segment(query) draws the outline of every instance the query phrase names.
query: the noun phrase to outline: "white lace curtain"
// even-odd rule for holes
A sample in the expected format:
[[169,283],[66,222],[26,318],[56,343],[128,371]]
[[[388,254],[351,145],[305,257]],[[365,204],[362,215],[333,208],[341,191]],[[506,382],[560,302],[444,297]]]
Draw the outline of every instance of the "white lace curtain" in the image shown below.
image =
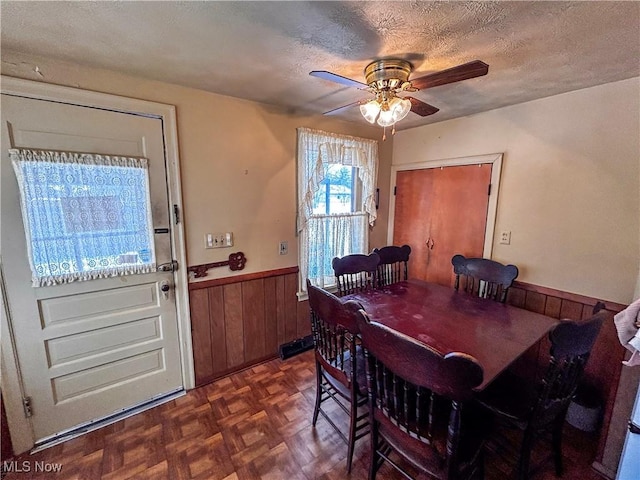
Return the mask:
[[341,214],[322,216],[312,216],[301,233],[302,256],[308,260],[300,264],[300,277],[304,282],[304,291],[306,291],[306,278],[310,278],[314,285],[324,287],[335,285],[336,281],[332,266],[333,257],[341,257],[353,253],[364,253],[363,244],[368,243],[368,230],[366,218],[366,214],[365,213]]
[[55,285],[75,281],[151,272],[156,270],[147,159],[66,152],[18,149],[10,149],[9,153],[19,186],[23,221],[33,286]]
[[[334,257],[357,253],[366,253],[368,246],[368,225],[373,225],[376,218],[375,186],[377,178],[378,155],[376,141],[304,128],[298,128],[298,229],[300,233],[300,293],[306,292],[306,278],[310,279],[314,285],[323,287],[335,285],[335,279],[331,263]],[[354,212],[323,215],[313,213],[313,203],[314,197],[326,176],[328,167],[334,164],[355,167],[362,188],[359,202]]]
[[298,217],[298,231],[302,230],[313,213],[313,197],[326,175],[328,166],[334,164],[357,167],[358,176],[362,184],[362,209],[367,215],[369,224],[373,225],[377,216],[375,196],[375,185],[377,178],[378,158],[377,141],[305,128],[298,128],[298,176],[299,194]]

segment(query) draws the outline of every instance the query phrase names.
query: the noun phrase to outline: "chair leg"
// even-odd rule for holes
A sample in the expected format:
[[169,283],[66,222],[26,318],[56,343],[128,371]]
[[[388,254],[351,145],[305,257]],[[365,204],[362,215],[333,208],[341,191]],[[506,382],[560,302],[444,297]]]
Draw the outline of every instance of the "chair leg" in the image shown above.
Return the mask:
[[347,470],[349,474],[351,472],[352,460],[354,451],[356,431],[358,413],[357,398],[357,392],[352,391],[350,402],[350,422],[348,438],[348,445]]
[[370,448],[371,456],[369,472],[369,480],[375,480],[378,468],[379,468],[378,445],[378,436],[377,427],[371,415],[370,420]]
[[476,473],[477,471],[476,478],[479,480],[484,480],[485,471],[484,466],[485,462],[484,447],[483,447],[478,455]]
[[564,417],[562,415],[561,418],[557,420],[554,426],[552,433],[552,446],[554,458],[556,476],[560,477],[563,473],[562,445],[562,433],[564,421]]
[[322,393],[322,379],[321,368],[320,364],[316,360],[316,397],[314,410],[312,424],[315,427],[317,421],[320,408]]
[[517,469],[518,469],[517,476],[518,480],[527,480],[528,478],[531,451],[533,446],[534,437],[533,432],[526,430],[524,433]]

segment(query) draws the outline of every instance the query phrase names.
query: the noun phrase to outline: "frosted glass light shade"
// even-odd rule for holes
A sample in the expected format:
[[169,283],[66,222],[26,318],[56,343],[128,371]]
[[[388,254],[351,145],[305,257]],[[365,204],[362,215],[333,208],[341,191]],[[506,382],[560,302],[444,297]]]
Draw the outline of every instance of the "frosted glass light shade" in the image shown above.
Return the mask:
[[390,104],[390,108],[393,113],[393,117],[395,122],[399,121],[407,116],[411,108],[411,102],[407,99],[403,99],[395,97]]
[[377,121],[378,125],[385,127],[388,127],[393,125],[396,121],[393,116],[393,110],[389,109],[390,110],[381,110],[380,114]]
[[380,112],[381,108],[379,103],[375,100],[372,100],[360,106],[360,111],[364,118],[370,123],[375,123],[377,117]]

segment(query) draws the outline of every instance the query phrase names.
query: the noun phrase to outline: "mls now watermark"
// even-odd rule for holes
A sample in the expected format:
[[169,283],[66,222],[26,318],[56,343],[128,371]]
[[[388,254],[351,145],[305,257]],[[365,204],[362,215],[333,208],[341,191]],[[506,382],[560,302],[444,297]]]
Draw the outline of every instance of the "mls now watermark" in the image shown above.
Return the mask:
[[13,472],[16,473],[54,473],[61,472],[63,465],[60,463],[53,463],[41,461],[32,461],[27,460],[23,461],[2,461],[2,474]]

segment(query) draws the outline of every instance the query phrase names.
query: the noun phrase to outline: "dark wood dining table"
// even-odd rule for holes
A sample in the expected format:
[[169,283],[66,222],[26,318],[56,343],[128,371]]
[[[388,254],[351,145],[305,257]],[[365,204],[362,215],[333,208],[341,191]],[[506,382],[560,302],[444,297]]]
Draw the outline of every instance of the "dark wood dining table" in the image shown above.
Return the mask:
[[415,339],[437,350],[442,354],[461,352],[471,355],[477,359],[484,371],[484,381],[476,390],[481,391],[496,377],[558,324],[557,319],[509,305],[473,296],[452,288],[413,279],[377,289],[353,294],[342,297],[343,301],[356,300],[363,306],[371,320],[381,323]]

